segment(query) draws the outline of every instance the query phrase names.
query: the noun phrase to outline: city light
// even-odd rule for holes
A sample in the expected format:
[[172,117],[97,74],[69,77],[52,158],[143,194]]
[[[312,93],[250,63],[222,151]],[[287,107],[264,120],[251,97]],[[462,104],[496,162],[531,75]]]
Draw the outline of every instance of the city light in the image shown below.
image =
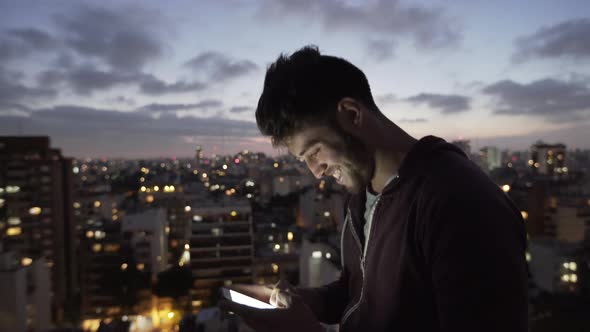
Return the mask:
[[20,225],[21,223],[21,219],[18,217],[8,217],[7,221],[8,225],[15,226]]
[[141,192],[145,192],[146,191],[146,187],[145,186],[141,186],[140,190]]
[[227,170],[228,166],[225,164],[223,164],[222,168],[225,170]]
[[326,259],[330,259],[331,257],[331,253],[327,252],[325,255]]
[[279,267],[276,263],[272,263],[271,265],[273,273],[278,273],[279,269]]
[[40,207],[31,207],[29,210],[29,214],[32,215],[37,215],[41,214],[42,210]]
[[235,211],[231,211],[230,215],[233,217],[237,216],[237,212]]
[[154,200],[154,196],[152,195],[147,195],[145,199],[147,203],[152,203]]
[[274,162],[273,166],[275,167],[273,168],[278,168],[279,167],[279,163],[278,162]]
[[9,227],[8,229],[7,227],[6,234],[8,236],[17,236],[21,234],[22,232],[22,231],[21,227]]
[[330,212],[329,211],[325,211],[323,215],[325,216],[323,217],[330,217]]
[[281,247],[280,244],[275,244],[274,246],[274,250],[275,252],[280,250]]
[[168,312],[167,316],[170,320],[171,319],[174,317],[174,313],[172,312]]
[[312,253],[312,257],[317,259],[322,258],[323,254],[321,251],[313,251]]
[[293,232],[289,232],[288,231],[287,236],[288,241],[292,241],[294,237],[294,236]]
[[32,264],[33,260],[32,258],[27,257],[23,257],[21,260],[21,265],[24,266],[28,266]]
[[121,266],[121,270],[126,270],[128,266],[128,264],[127,263],[123,263]]
[[145,264],[143,263],[138,263],[136,266],[137,270],[142,271],[145,269]]
[[72,167],[74,168],[72,169],[74,174],[78,174],[79,172],[79,167],[75,166],[76,167]]
[[521,211],[522,218],[525,220],[529,219],[528,218],[528,212],[526,211]]
[[86,232],[86,237],[89,238],[93,238],[94,236],[94,232],[91,230],[90,230]]
[[504,192],[507,193],[509,192],[511,188],[510,185],[506,184],[501,187]]
[[101,251],[102,249],[102,244],[98,243],[94,243],[96,244],[93,244],[92,248],[93,252],[97,252],[96,253]]
[[157,192],[157,190],[158,192],[160,188],[159,187],[159,186],[155,186],[154,185],[153,190]]
[[247,187],[251,187],[255,185],[254,181],[250,180],[248,180],[247,182],[246,180],[245,186]]
[[95,201],[93,205],[94,205],[95,208],[99,208],[101,206],[101,202],[99,201]]
[[184,211],[186,212],[190,212],[191,210],[191,206],[188,205],[184,207]]
[[8,194],[12,194],[16,193],[20,191],[20,187],[18,186],[10,186],[10,185],[6,187],[6,193]]
[[202,216],[198,215],[194,215],[193,217],[193,221],[200,222],[203,220]]
[[0,208],[4,206],[5,200],[1,198],[0,199]]
[[185,244],[184,247],[185,250],[189,250],[190,249],[190,245],[189,244]]

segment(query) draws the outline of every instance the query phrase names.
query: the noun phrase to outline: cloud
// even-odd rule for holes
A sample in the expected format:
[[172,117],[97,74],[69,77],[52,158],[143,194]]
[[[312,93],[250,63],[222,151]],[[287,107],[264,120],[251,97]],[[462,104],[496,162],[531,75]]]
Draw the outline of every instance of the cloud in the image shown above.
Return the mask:
[[248,112],[253,110],[253,108],[249,106],[234,106],[228,111],[231,113],[236,113],[236,114]]
[[49,135],[58,147],[63,148],[64,153],[80,156],[96,155],[121,156],[129,158],[139,156],[158,156],[174,153],[193,154],[194,145],[184,143],[186,137],[198,137],[210,143],[221,142],[221,137],[244,141],[252,140],[261,136],[254,122],[242,121],[218,117],[200,117],[188,116],[180,117],[172,113],[167,113],[157,118],[146,112],[126,112],[110,109],[99,109],[73,105],[63,105],[32,110],[28,116],[0,115],[0,132],[7,134],[16,134],[16,129],[27,135]]
[[51,88],[38,87],[28,86],[21,83],[20,81],[22,74],[18,72],[6,70],[0,67],[0,102],[4,103],[17,102],[26,102],[57,97],[57,91]]
[[137,110],[141,111],[156,112],[170,112],[188,110],[193,110],[197,109],[204,110],[208,110],[214,108],[218,108],[223,106],[222,100],[212,99],[207,99],[197,103],[187,104],[162,104],[154,103],[143,106]]
[[47,32],[34,28],[24,28],[22,29],[10,29],[7,33],[11,36],[21,41],[31,47],[37,50],[49,49],[53,49],[59,45],[59,42]]
[[139,90],[144,94],[157,96],[167,94],[194,92],[202,90],[206,88],[205,84],[198,82],[187,82],[181,81],[170,83],[164,81],[150,74],[146,74],[138,72],[134,72],[111,70],[100,70],[91,65],[87,66],[66,67],[60,70],[53,69],[42,72],[38,75],[38,80],[41,85],[54,85],[64,83],[78,95],[86,96],[98,91],[108,90],[119,85],[129,85],[138,86]]
[[162,55],[164,47],[163,43],[159,38],[162,18],[158,13],[137,7],[125,9],[113,10],[104,8],[84,7],[76,10],[72,13],[55,15],[54,20],[63,32],[66,45],[83,57],[90,57],[98,59],[111,66],[120,70],[131,71],[140,69],[148,62],[158,58]]
[[470,110],[470,98],[465,96],[457,95],[449,95],[426,93],[422,93],[408,98],[405,100],[415,104],[427,104],[431,108],[440,109],[443,114],[449,114],[462,112]]
[[578,60],[586,59],[590,59],[590,19],[586,18],[569,20],[549,27],[543,27],[531,35],[518,38],[515,42],[517,49],[512,58],[514,62],[519,63],[535,58],[570,58]]
[[148,74],[142,77],[140,84],[140,91],[145,94],[152,95],[158,95],[178,93],[184,93],[201,91],[207,87],[206,83],[198,82],[191,82],[179,81],[172,83],[168,83],[155,77],[155,76]]
[[394,56],[394,52],[395,42],[390,40],[378,39],[374,39],[367,42],[367,54],[372,58],[377,61],[383,61],[391,58]]
[[380,95],[376,96],[376,101],[381,104],[390,104],[396,102],[398,99],[396,95],[392,93],[387,93],[389,94]]
[[590,89],[587,81],[579,80],[564,81],[548,78],[525,84],[518,83],[511,80],[505,80],[494,83],[486,87],[481,91],[493,97],[495,102],[495,113],[507,115],[522,115],[541,116],[550,119],[560,121],[574,121],[590,117]]
[[411,124],[424,123],[428,122],[428,120],[424,118],[403,118],[396,121],[399,123],[409,123]]
[[53,49],[58,46],[58,41],[48,33],[34,28],[26,28],[22,29],[9,29],[0,34],[0,61],[13,60],[21,59],[26,57],[34,51],[41,51]]
[[437,48],[453,46],[459,42],[461,36],[453,20],[449,19],[441,8],[433,8],[417,5],[406,5],[396,0],[361,1],[356,4],[350,4],[343,1],[335,0],[316,1],[310,0],[268,0],[263,2],[258,15],[263,18],[276,19],[281,19],[288,15],[297,16],[304,19],[317,19],[326,29],[342,31],[361,30],[370,34],[394,41],[402,37],[411,39],[417,48]]
[[138,74],[132,73],[113,71],[102,71],[90,66],[84,67],[81,66],[73,68],[69,68],[65,70],[49,70],[41,73],[38,78],[40,83],[44,85],[53,85],[61,83],[66,83],[77,95],[89,95],[96,91],[105,90],[109,89],[117,85],[136,83],[140,80],[142,76]]
[[239,60],[233,59],[221,53],[212,51],[207,51],[196,56],[185,63],[185,66],[193,69],[196,73],[200,73],[204,74],[209,82],[220,82],[246,75],[255,70],[259,67],[253,62],[249,60]]

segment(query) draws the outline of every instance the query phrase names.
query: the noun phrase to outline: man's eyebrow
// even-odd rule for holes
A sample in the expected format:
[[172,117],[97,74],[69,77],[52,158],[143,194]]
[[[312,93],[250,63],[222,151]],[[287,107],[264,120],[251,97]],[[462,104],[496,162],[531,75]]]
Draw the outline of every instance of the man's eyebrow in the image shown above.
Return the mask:
[[303,156],[308,149],[314,145],[320,142],[322,140],[318,139],[314,139],[305,143],[302,150],[298,155],[298,157],[303,157]]

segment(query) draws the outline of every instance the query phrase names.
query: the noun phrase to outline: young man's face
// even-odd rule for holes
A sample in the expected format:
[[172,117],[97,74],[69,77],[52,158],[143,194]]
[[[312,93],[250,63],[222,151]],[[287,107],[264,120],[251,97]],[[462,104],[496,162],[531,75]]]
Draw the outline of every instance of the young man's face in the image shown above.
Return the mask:
[[301,130],[289,138],[286,143],[290,153],[300,160],[305,161],[308,167],[315,177],[319,179],[323,176],[333,176],[339,184],[343,185],[349,192],[356,193],[363,189],[371,179],[373,166],[373,161],[365,145],[357,138],[333,127],[323,125],[305,128]]

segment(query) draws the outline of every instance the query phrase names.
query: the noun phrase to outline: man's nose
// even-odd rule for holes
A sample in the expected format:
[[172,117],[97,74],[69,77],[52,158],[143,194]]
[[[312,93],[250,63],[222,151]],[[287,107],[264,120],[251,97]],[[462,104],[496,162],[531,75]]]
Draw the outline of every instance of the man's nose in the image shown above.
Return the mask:
[[324,175],[325,170],[327,169],[327,165],[325,163],[313,162],[308,161],[307,164],[308,167],[312,173],[317,179],[321,179]]

